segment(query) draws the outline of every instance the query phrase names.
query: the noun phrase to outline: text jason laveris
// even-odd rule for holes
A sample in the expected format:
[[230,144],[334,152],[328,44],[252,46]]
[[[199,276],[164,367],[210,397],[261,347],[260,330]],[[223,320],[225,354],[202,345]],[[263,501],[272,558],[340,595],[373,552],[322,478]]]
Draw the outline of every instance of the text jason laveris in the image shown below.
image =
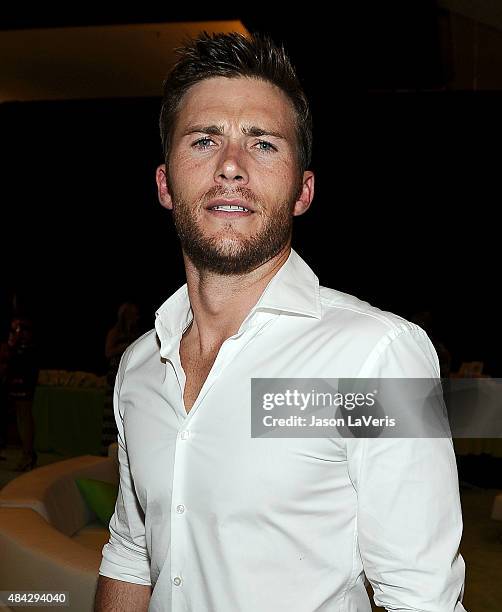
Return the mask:
[[270,415],[263,416],[263,424],[267,427],[303,427],[307,426],[322,427],[395,427],[396,423],[396,419],[387,416],[380,418],[369,416],[356,417],[349,414],[347,418],[343,417],[322,418],[311,415],[310,419],[294,415],[283,418]]

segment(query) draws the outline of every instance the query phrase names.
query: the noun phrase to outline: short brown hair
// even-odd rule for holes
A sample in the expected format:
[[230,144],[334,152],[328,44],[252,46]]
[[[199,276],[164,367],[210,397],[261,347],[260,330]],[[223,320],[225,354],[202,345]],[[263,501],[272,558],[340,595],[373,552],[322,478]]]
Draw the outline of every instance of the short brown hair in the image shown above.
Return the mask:
[[255,34],[248,38],[238,33],[219,34],[210,34],[205,31],[195,39],[187,41],[183,47],[176,49],[180,57],[168,75],[163,85],[163,97],[159,123],[164,159],[167,163],[175,120],[183,97],[193,85],[203,80],[214,77],[225,77],[229,78],[244,77],[258,78],[269,82],[278,87],[287,95],[293,106],[296,116],[296,130],[298,146],[298,162],[302,173],[310,166],[312,151],[312,119],[308,101],[299,80],[283,45],[279,47],[267,35]]

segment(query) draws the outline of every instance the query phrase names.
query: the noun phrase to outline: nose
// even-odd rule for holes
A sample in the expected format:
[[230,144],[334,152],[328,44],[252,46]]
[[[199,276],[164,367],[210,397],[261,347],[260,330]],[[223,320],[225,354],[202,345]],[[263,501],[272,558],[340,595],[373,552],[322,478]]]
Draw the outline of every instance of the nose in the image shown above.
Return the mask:
[[248,183],[248,176],[243,159],[244,153],[237,144],[229,143],[223,150],[218,165],[216,169],[214,178],[216,183],[221,184],[235,183],[244,184]]

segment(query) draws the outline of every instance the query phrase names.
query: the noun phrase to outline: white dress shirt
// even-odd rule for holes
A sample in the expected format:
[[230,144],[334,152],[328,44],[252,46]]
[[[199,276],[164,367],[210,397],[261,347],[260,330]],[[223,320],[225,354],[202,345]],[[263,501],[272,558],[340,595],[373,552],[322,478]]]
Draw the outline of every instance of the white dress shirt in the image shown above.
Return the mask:
[[156,312],[155,327],[132,344],[123,355],[115,383],[114,410],[118,429],[120,488],[99,572],[103,576],[154,587],[148,610],[155,612],[371,612],[364,580],[365,574],[374,588],[376,604],[393,611],[462,612],[465,564],[458,551],[462,529],[456,462],[451,438],[250,438],[250,378],[355,378],[440,377],[437,355],[425,332],[418,326],[349,295],[319,285],[318,277],[293,249],[288,259],[273,277],[235,335],[225,341],[189,414],[182,403],[185,379],[179,356],[180,339],[193,317],[185,283]]

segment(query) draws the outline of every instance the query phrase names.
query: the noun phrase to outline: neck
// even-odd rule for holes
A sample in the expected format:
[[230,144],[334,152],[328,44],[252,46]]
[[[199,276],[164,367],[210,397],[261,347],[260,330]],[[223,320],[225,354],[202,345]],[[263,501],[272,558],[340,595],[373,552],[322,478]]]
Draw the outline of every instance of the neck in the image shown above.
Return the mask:
[[183,252],[187,281],[188,293],[193,313],[193,322],[182,339],[194,344],[201,356],[213,354],[226,339],[235,334],[252,308],[258,301],[268,283],[286,261],[292,248],[288,243],[278,254],[255,269],[243,275],[221,275],[196,268],[190,259]]

